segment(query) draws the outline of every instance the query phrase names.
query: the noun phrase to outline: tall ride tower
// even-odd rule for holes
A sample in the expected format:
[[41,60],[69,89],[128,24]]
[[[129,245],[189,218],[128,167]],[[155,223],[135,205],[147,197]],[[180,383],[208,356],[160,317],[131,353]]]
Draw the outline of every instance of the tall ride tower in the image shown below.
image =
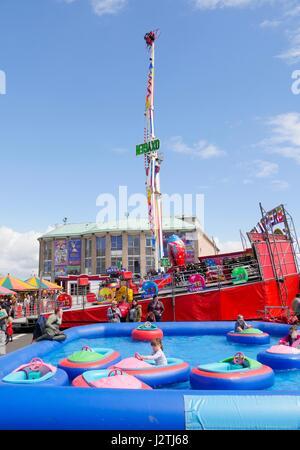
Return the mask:
[[144,144],[136,145],[136,155],[144,155],[144,159],[146,176],[146,187],[149,221],[152,239],[152,247],[155,258],[155,269],[160,268],[163,255],[162,207],[162,201],[160,189],[160,171],[162,159],[158,151],[160,147],[160,141],[155,137],[154,118],[154,82],[155,60],[155,43],[158,36],[158,30],[147,33],[144,37],[150,56],[150,61],[148,73],[145,113]]

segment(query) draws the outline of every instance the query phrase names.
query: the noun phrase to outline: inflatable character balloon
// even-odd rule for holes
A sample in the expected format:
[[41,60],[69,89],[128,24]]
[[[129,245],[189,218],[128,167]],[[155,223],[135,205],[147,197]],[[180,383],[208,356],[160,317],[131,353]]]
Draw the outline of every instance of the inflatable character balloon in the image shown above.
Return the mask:
[[171,235],[168,240],[168,252],[169,258],[172,264],[172,266],[183,266],[185,265],[186,255],[186,251],[184,242],[177,236],[175,235]]

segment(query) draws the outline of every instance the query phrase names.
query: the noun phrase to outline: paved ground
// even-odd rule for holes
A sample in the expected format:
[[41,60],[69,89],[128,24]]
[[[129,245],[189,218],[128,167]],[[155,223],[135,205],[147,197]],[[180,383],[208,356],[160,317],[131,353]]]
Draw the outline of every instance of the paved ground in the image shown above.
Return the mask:
[[25,334],[14,334],[13,338],[13,342],[8,343],[6,346],[6,353],[10,353],[14,351],[30,344],[31,344],[32,340],[32,333],[27,333]]

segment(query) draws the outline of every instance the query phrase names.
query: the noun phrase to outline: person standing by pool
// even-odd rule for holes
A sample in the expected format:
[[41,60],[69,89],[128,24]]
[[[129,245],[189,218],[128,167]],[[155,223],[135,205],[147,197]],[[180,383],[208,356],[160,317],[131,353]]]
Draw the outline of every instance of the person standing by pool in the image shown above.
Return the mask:
[[117,306],[117,303],[114,299],[111,303],[111,307],[109,309],[108,307],[107,313],[108,321],[112,323],[119,323],[121,320],[122,315],[120,310]]
[[14,341],[13,340],[13,320],[11,316],[9,316],[6,323],[6,343]]
[[252,328],[250,324],[249,326],[245,321],[243,315],[239,314],[237,317],[237,320],[235,326],[235,332],[241,332],[246,329],[251,328]]
[[2,305],[1,303],[0,305],[0,330],[4,332],[5,334],[6,330],[6,321],[8,317],[6,310]]
[[0,356],[6,354],[6,334],[5,332],[1,330],[1,327],[0,330]]
[[295,298],[292,303],[292,308],[296,316],[297,316],[298,322],[300,322],[300,294],[298,293],[297,293]]
[[129,322],[141,322],[142,310],[141,304],[140,306],[135,298],[132,302],[132,304],[129,312],[128,317]]
[[162,318],[165,308],[162,302],[158,300],[158,299],[157,295],[155,295],[150,303],[149,302],[148,309],[148,316],[152,313],[154,314],[156,321],[156,322],[160,322]]
[[127,301],[125,296],[124,295],[121,297],[121,301],[119,302],[118,307],[121,313],[121,316],[120,321],[122,322],[126,322],[127,317],[129,313],[130,306]]
[[154,361],[156,365],[166,365],[168,364],[167,359],[163,351],[163,344],[161,339],[157,338],[152,340],[150,346],[151,344],[152,350],[153,350],[152,355],[145,356],[141,355],[138,355],[140,359],[145,360],[152,360]]

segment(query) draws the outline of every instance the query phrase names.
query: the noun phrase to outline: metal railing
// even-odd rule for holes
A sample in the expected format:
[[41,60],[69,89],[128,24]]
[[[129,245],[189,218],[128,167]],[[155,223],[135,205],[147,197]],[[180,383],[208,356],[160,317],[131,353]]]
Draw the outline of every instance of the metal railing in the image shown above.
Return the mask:
[[[252,257],[247,257],[240,260],[235,260],[222,265],[213,265],[206,267],[201,263],[189,264],[186,270],[177,267],[171,276],[172,282],[160,290],[161,294],[165,294],[169,290],[176,294],[176,292],[186,292],[191,290],[192,285],[189,280],[192,275],[201,274],[205,280],[205,289],[219,289],[234,285],[234,281],[232,277],[233,270],[237,268],[245,268],[248,274],[248,283],[261,280],[259,265],[256,259]],[[14,320],[34,317],[38,317],[39,314],[46,314],[54,311],[56,304],[55,299],[41,299],[40,303],[36,302],[29,305],[19,303],[14,309]],[[88,302],[85,295],[72,295],[72,309],[84,309],[93,306],[93,303]],[[99,290],[95,288],[90,291],[94,292],[97,298]]]
[[191,265],[190,270],[180,270],[173,272],[175,288],[178,287],[189,289],[190,285],[189,278],[193,275],[199,274],[204,276],[206,288],[220,288],[234,284],[234,281],[232,277],[232,272],[237,268],[244,268],[248,274],[248,282],[259,281],[261,278],[258,261],[254,258],[249,258],[242,261],[236,261],[223,265],[218,265],[203,267],[203,265],[197,264]]
[[54,300],[48,300],[48,299],[44,301],[42,300],[39,305],[38,302],[33,303],[29,304],[19,303],[12,307],[12,312],[14,320],[15,321],[26,318],[37,317],[41,314],[45,314],[53,312],[55,308],[56,304]]

